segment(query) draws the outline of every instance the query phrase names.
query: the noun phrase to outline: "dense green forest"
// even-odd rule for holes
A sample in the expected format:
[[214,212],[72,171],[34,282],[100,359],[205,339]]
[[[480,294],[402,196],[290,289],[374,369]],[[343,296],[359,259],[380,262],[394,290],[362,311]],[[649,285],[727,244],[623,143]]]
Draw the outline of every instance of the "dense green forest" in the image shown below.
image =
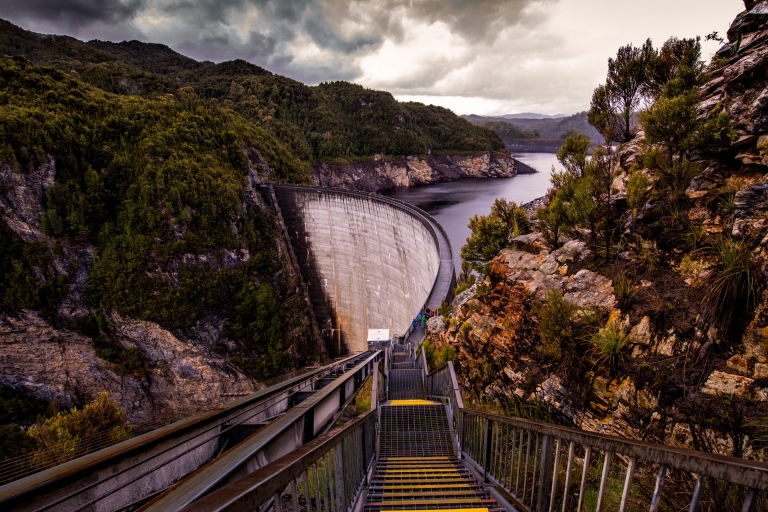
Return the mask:
[[[34,67],[23,57],[0,57],[0,161],[21,173],[29,173],[52,157],[56,165],[56,183],[47,191],[42,226],[52,243],[25,243],[4,224],[0,228],[0,307],[8,312],[22,308],[40,310],[53,320],[75,267],[62,272],[55,263],[57,259],[78,265],[63,253],[64,244],[95,245],[98,254],[88,280],[87,293],[95,318],[67,319],[69,326],[91,336],[104,357],[131,366],[131,354],[109,349],[109,327],[99,312],[113,310],[136,318],[154,321],[168,328],[187,328],[213,308],[230,316],[229,333],[255,352],[265,354],[276,345],[290,307],[278,311],[278,298],[286,292],[274,283],[272,276],[283,267],[274,250],[274,223],[266,212],[244,203],[249,163],[243,148],[257,148],[281,181],[307,181],[306,166],[266,130],[252,124],[235,113],[202,100],[171,97],[152,99],[109,94],[53,68]],[[249,258],[239,265],[214,264],[182,265],[178,261],[186,254],[208,254],[215,262],[225,251],[247,251]],[[268,365],[253,369],[256,375],[269,376],[279,369]],[[178,275],[177,282],[167,276]]]
[[43,36],[26,31],[0,19],[0,53],[24,56],[34,64],[54,67],[65,72],[75,71],[82,80],[108,92],[154,98],[163,94],[190,95],[216,103],[239,113],[249,121],[262,127],[289,146],[298,158],[310,164],[369,159],[374,153],[395,156],[426,155],[432,152],[461,152],[504,151],[504,143],[492,129],[473,125],[446,109],[415,103],[400,103],[389,93],[371,90],[345,82],[334,82],[311,86],[272,73],[241,60],[220,63],[200,62],[181,55],[163,45],[133,41],[118,43],[99,41],[83,42],[64,36]]

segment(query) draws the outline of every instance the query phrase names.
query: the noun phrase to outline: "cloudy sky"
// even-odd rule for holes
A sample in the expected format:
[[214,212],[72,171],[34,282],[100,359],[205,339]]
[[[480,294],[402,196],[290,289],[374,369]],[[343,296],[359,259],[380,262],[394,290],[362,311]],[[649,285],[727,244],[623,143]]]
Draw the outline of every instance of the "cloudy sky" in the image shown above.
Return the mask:
[[[444,105],[460,114],[474,113],[487,115],[526,112],[569,114],[587,109],[593,88],[605,77],[607,59],[621,44],[640,44],[649,36],[658,46],[671,36],[692,37],[718,31],[723,35],[734,17],[744,8],[741,0],[263,0],[0,0],[0,17],[37,32],[65,34],[85,40],[98,39],[117,41],[128,39],[163,43],[192,58],[218,61],[241,58],[309,84],[332,80],[349,80],[371,88],[388,90],[401,99]],[[719,44],[704,43],[704,57],[708,60]]]

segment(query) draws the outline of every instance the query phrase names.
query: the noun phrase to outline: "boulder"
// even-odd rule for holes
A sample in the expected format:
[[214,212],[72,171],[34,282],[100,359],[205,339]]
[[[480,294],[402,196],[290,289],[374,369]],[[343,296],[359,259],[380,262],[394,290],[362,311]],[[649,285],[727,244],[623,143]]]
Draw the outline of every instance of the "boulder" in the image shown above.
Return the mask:
[[459,316],[462,307],[470,300],[475,296],[477,289],[477,283],[468,289],[462,292],[454,298],[451,304],[451,316],[455,317]]
[[62,406],[69,407],[94,399],[100,391],[108,390],[133,422],[165,421],[214,407],[224,402],[223,393],[250,393],[262,386],[249,379],[222,357],[210,354],[206,348],[176,336],[153,323],[126,319],[114,314],[112,320],[117,340],[122,346],[134,348],[150,363],[145,376],[121,375],[112,364],[100,358],[88,338],[67,330],[55,328],[35,312],[24,311],[16,315],[0,315],[0,384],[16,389],[41,400],[55,400]]
[[653,328],[651,324],[649,316],[644,316],[639,323],[632,327],[629,334],[634,342],[645,345],[650,345],[652,340]]
[[701,389],[703,393],[716,396],[723,395],[729,395],[744,396],[749,390],[753,384],[754,380],[750,378],[714,370]]
[[732,357],[728,360],[726,364],[727,368],[740,372],[745,374],[749,372],[749,368],[748,361],[743,355],[737,354]]
[[617,301],[614,294],[611,280],[590,270],[583,269],[572,275],[567,275],[567,263],[580,261],[590,253],[585,243],[577,240],[571,240],[555,251],[532,254],[528,252],[510,249],[503,249],[491,264],[491,275],[497,279],[502,279],[511,284],[517,283],[523,285],[527,291],[538,299],[543,300],[551,289],[555,289],[563,293],[565,299],[583,308],[610,309],[616,305]]

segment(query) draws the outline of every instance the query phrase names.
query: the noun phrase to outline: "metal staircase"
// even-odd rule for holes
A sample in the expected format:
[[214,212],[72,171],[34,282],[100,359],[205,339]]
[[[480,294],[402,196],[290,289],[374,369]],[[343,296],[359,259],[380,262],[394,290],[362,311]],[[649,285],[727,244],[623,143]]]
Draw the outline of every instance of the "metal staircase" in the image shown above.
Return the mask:
[[[342,363],[342,374],[332,381],[319,373],[312,382],[318,389],[241,443],[228,449],[165,492],[181,497],[168,502],[161,495],[140,510],[299,512],[587,512],[616,511],[768,512],[768,464],[654,444],[464,408],[453,366],[450,362],[427,373],[423,354],[414,360],[411,347],[395,346]],[[93,506],[100,496],[57,495],[57,503],[16,502],[2,510],[134,510],[141,504]],[[371,379],[371,409],[344,423],[334,411],[346,410],[367,378]],[[250,453],[269,457],[268,463],[256,469],[237,463]],[[131,486],[117,482],[112,493],[131,493]],[[297,391],[288,398],[305,396]]]
[[369,485],[364,510],[370,512],[421,510],[453,510],[467,512],[487,512],[491,510],[502,510],[498,503],[457,457],[451,434],[451,428],[445,407],[442,403],[426,400],[422,373],[409,350],[396,344],[392,354],[392,369],[389,373],[390,382],[389,393],[391,399],[380,408],[379,455]]

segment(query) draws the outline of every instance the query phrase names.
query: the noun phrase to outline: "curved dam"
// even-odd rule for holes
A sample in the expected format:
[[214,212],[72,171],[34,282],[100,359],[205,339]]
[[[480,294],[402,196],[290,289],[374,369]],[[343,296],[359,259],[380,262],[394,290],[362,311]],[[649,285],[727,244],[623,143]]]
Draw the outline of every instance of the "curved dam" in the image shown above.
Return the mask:
[[455,286],[455,275],[449,241],[439,224],[426,213],[406,203],[382,196],[335,189],[302,186],[274,185],[273,189],[302,275],[306,283],[321,336],[330,355],[367,350],[367,329],[389,329],[392,335],[404,334],[410,326],[412,319],[423,307],[438,308],[443,300],[450,300]]

